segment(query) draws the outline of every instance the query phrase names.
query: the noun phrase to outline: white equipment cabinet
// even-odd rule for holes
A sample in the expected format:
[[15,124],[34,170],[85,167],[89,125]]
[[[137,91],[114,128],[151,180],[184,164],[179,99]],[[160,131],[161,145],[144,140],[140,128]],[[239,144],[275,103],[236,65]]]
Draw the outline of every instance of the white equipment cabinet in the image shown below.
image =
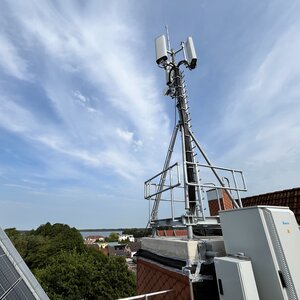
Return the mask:
[[256,206],[232,210],[220,211],[220,218],[223,234],[226,252],[228,254],[234,255],[241,253],[245,256],[251,259],[252,266],[260,299],[263,300],[295,300],[300,299],[300,234],[297,222],[293,213],[288,207],[280,207]]
[[217,257],[214,259],[219,292],[220,300],[259,300],[259,298],[255,281],[251,264],[250,260],[242,260],[237,258],[231,257]]

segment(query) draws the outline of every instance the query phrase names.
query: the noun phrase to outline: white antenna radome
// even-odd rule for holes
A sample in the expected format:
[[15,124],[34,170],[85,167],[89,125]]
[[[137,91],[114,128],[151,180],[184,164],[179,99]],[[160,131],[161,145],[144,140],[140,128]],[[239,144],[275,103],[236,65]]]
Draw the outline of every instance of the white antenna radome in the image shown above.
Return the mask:
[[190,68],[190,69],[194,69],[196,66],[197,62],[197,58],[195,49],[192,37],[188,37],[186,42],[185,44],[187,59],[188,64]]
[[156,60],[156,63],[159,64],[165,61],[167,61],[168,57],[167,48],[166,38],[165,35],[162,35],[158,37],[155,39]]

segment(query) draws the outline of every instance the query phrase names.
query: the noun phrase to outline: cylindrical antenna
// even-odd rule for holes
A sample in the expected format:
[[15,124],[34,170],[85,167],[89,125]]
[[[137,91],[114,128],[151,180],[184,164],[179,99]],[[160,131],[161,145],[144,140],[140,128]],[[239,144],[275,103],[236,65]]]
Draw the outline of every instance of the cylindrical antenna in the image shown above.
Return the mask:
[[183,52],[184,60],[187,60],[187,57],[185,47],[185,43],[183,42],[181,42],[181,44]]
[[166,34],[167,40],[168,49],[170,52],[171,48],[169,34],[168,25],[165,25]]

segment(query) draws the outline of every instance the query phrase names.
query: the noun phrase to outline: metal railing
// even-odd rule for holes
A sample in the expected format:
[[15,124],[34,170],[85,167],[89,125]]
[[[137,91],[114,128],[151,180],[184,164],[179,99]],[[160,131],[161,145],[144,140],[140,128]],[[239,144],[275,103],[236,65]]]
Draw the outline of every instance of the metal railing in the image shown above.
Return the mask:
[[[226,186],[219,185],[219,186],[212,184],[200,184],[201,187],[210,188],[216,188],[223,189],[231,191],[247,191],[247,188],[244,176],[242,171],[240,170],[233,169],[224,167],[214,166],[198,163],[189,162],[185,162],[185,164],[190,165],[196,165],[200,167],[208,168],[212,170],[219,170],[226,171],[230,173],[232,177],[234,185],[234,187]],[[242,181],[242,187],[239,187],[238,182],[237,184],[237,179],[236,175],[239,175]],[[187,181],[187,184],[192,186],[192,185],[196,186],[200,185],[198,183],[190,182]]]
[[[180,179],[180,175],[178,165],[178,163],[174,163],[174,164],[170,166],[166,169],[155,175],[149,179],[144,183],[144,198],[148,200],[159,194],[161,194],[165,192],[181,185]],[[169,185],[163,184],[163,189],[159,190],[159,183],[154,183],[152,182],[156,179],[160,179],[163,174],[164,176],[166,172],[168,176],[169,174],[169,180],[170,184]],[[175,168],[175,175],[176,179],[177,179],[175,183],[173,183],[174,177],[174,173],[173,169]]]
[[158,292],[149,293],[136,296],[124,298],[117,299],[120,300],[129,300],[140,299],[144,299],[146,300],[151,298],[148,298],[154,296],[159,295],[166,294],[173,291],[173,289],[169,289],[171,290],[158,291]]
[[[151,213],[151,206],[152,200],[155,204],[156,197],[159,196],[160,201],[165,202],[170,202],[171,214],[171,219],[174,221],[176,217],[175,214],[175,203],[185,203],[183,193],[184,185],[181,181],[182,174],[180,172],[181,169],[178,163],[174,163],[166,169],[158,173],[146,181],[144,187],[144,198],[149,201],[149,224],[153,221]],[[247,190],[246,182],[242,171],[235,169],[217,166],[205,164],[197,162],[190,162],[184,161],[185,166],[193,165],[200,169],[209,169],[214,173],[219,173],[223,175],[221,183],[217,183],[209,182],[203,183],[203,179],[197,178],[196,182],[188,181],[188,178],[184,179],[187,186],[195,186],[197,190],[201,192],[201,196],[197,195],[195,202],[198,206],[199,197],[203,197],[203,193],[209,189],[213,189],[216,190],[219,209],[222,210],[220,203],[221,194],[220,196],[218,192],[223,190],[228,193],[231,198],[238,200],[239,204],[241,201],[240,192],[248,191]],[[164,176],[166,180],[163,185],[160,185],[160,179]],[[182,191],[179,199],[177,198],[179,194],[178,190]],[[221,185],[222,181],[225,184]],[[185,171],[186,167],[183,168]],[[235,196],[232,195],[233,192]]]

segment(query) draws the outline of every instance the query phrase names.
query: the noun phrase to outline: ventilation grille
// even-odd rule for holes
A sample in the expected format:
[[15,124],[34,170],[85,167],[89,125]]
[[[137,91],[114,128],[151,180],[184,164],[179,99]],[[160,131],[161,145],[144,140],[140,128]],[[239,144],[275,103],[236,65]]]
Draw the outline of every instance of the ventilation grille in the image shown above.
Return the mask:
[[269,230],[270,234],[273,244],[275,253],[277,258],[278,264],[282,273],[284,280],[286,284],[287,288],[288,299],[291,300],[298,300],[298,299],[289,270],[288,266],[279,238],[271,213],[269,211],[265,211],[265,214],[267,222],[271,225],[270,232]]

